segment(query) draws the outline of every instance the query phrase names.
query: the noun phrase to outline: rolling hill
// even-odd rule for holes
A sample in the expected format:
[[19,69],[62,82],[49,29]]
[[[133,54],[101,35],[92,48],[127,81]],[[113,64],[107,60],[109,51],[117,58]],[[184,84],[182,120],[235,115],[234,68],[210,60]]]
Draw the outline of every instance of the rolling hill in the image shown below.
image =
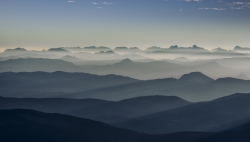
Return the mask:
[[50,98],[42,99],[22,98],[24,99],[16,98],[6,98],[0,97],[0,109],[30,109],[44,112],[65,114],[98,121],[108,123],[113,123],[137,117],[175,108],[187,105],[191,104],[190,103],[177,97],[159,96],[151,96],[147,97],[140,97],[124,100],[118,102],[114,102],[94,99],[70,99]]
[[23,141],[28,142],[45,142],[55,142],[53,141],[62,142],[66,142],[70,141],[77,142],[118,142],[116,141],[123,142],[193,142],[209,136],[212,134],[208,133],[196,133],[186,132],[174,134],[166,135],[151,135],[143,134],[128,130],[117,128],[109,125],[94,121],[86,119],[69,116],[65,115],[44,113],[36,111],[30,110],[15,109],[13,110],[0,110],[0,136],[1,134],[0,141],[9,142]]
[[184,74],[187,74],[191,72],[200,72],[209,76],[213,78],[217,78],[224,77],[233,76],[238,73],[237,71],[226,67],[222,66],[216,62],[213,61],[202,64],[194,65],[190,66],[182,65],[165,61],[161,61],[139,62],[135,62],[127,58],[117,63],[111,65],[97,66],[90,68],[85,68],[84,71],[85,72],[102,75],[109,74],[113,74],[127,76],[138,79],[142,80],[146,80],[164,78],[169,78],[173,77],[177,78]]
[[[235,94],[221,98],[208,102],[203,102],[197,103],[182,107],[153,114],[146,116],[136,118],[125,121],[115,124],[115,126],[132,130],[145,133],[156,134],[160,134],[177,132],[186,131],[194,131],[198,132],[205,131],[214,131],[218,130],[223,131],[223,127],[228,129],[234,127],[234,125],[230,125],[230,123],[236,121],[241,120],[245,118],[250,118],[249,108],[250,106],[250,94]],[[227,124],[227,127],[224,125]]]
[[[81,91],[93,90],[107,87],[115,86],[123,84],[128,84],[138,82],[140,81],[138,80],[126,77],[111,75],[101,76],[84,73],[77,73],[55,72],[51,73],[43,72],[21,72],[19,73],[7,72],[5,73],[0,73],[0,84],[1,96],[14,97],[26,97],[41,98],[59,96],[66,93],[71,93]],[[15,87],[15,89],[12,88]]]
[[80,72],[81,70],[81,68],[70,62],[62,61],[64,60],[52,59],[33,58],[21,58],[17,59],[12,59],[4,61],[0,61],[0,72],[30,72],[39,71],[52,72],[59,71],[76,72]]
[[243,80],[232,78],[222,78],[214,80],[203,74],[195,72],[196,73],[192,73],[184,75],[179,79],[168,78],[166,79],[160,79],[144,81],[129,84],[114,86],[116,87],[110,87],[74,93],[63,95],[60,97],[70,98],[70,97],[79,99],[86,98],[94,98],[115,101],[120,100],[142,96],[161,95],[166,96],[177,96],[191,102],[208,101],[225,96],[236,93],[246,93],[250,92],[250,80]]

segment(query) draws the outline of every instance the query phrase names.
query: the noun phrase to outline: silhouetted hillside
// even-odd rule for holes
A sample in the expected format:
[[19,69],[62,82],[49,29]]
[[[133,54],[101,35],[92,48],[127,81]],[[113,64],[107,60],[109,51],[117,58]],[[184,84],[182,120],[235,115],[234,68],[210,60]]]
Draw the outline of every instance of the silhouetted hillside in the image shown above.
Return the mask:
[[[4,61],[0,61],[0,72],[23,72],[42,71],[51,72],[56,71],[79,72],[84,72],[101,75],[113,74],[131,77],[133,78],[145,80],[163,78],[169,78],[171,77],[178,78],[182,75],[192,72],[200,72],[207,75],[212,78],[227,77],[234,77],[242,72],[247,72],[244,70],[240,70],[232,69],[222,66],[216,62],[212,61],[207,63],[207,61],[202,64],[197,64],[190,66],[185,65],[181,65],[178,63],[170,63],[174,61],[159,61],[139,62],[148,58],[138,54],[124,54],[124,55],[109,53],[105,53],[93,54],[71,53],[59,53],[54,56],[54,52],[43,52],[35,53],[31,52],[21,56],[21,55],[11,57],[12,60],[7,60],[3,58]],[[86,59],[89,60],[117,60],[118,63],[110,62],[111,65],[103,64],[91,64],[92,62],[88,62],[84,63]],[[42,59],[42,57],[47,58],[56,58],[58,59]],[[81,66],[83,65],[89,65],[87,66]],[[121,59],[125,59],[121,61]]]
[[111,142],[124,141],[141,141],[146,140],[147,136],[146,135],[144,139],[144,135],[130,131],[117,128],[98,122],[93,121],[64,115],[56,114],[50,114],[29,110],[0,110],[0,120],[1,128],[0,126],[1,141],[9,142],[20,141],[24,141],[29,142],[34,141],[38,142],[51,141],[70,142],[68,141],[78,142],[82,141],[89,142],[103,142],[107,141]]
[[250,118],[246,118],[248,119],[248,122],[244,124],[242,124],[228,130],[218,133],[211,134],[211,135],[201,139],[196,142],[223,142],[221,141],[228,142],[246,142],[250,141],[250,134],[249,136],[250,130]]
[[77,142],[141,142],[193,142],[203,138],[212,135],[209,133],[197,133],[187,132],[165,135],[152,135],[142,134],[135,132],[127,130],[114,127],[109,125],[94,121],[86,119],[69,116],[65,115],[57,114],[53,114],[43,113],[31,110],[26,110],[16,109],[14,110],[0,110],[0,136],[1,134],[0,141],[9,142],[15,142],[19,141],[32,142],[36,141],[37,142],[70,142],[68,141]]
[[[208,131],[212,129],[215,130],[225,126],[222,124],[230,124],[230,122],[237,121],[250,116],[249,108],[250,106],[250,94],[235,94],[230,96],[229,96],[208,102],[204,102],[193,104],[179,108],[174,109],[167,111],[165,111],[158,113],[133,119],[118,123],[116,126],[141,132],[155,134],[171,133],[175,132],[186,131]],[[227,128],[231,128],[230,125],[226,127]],[[233,124],[231,127],[235,127]]]
[[67,55],[63,57],[60,59],[68,62],[74,62],[72,63],[77,62],[83,62],[84,60],[73,56]]
[[[250,92],[250,81],[231,78],[223,78],[213,81],[201,74],[194,76],[196,74],[186,75],[184,76],[191,76],[187,81],[183,81],[171,78],[167,79],[161,79],[145,81],[140,81],[126,77],[112,75],[100,76],[82,73],[71,73],[57,72],[53,73],[36,72],[32,73],[0,73],[1,96],[14,97],[32,97],[43,98],[47,97],[68,98],[78,98],[76,99],[92,98],[115,101],[142,96],[151,96],[155,95],[172,96],[177,96],[191,102],[204,101],[208,101],[239,92],[240,93],[246,93]],[[199,80],[204,78],[208,79],[208,82],[202,83],[197,81],[197,77]],[[15,89],[11,88],[15,85]]]
[[179,75],[179,71],[177,73],[173,73],[173,70],[178,71],[176,70],[182,70],[180,69],[184,66],[163,61],[142,62],[134,62],[127,58],[128,59],[125,59],[120,62],[113,64],[114,65],[99,66],[83,70],[86,72],[102,75],[109,74],[113,74],[127,76],[138,79],[145,79],[143,80],[159,78],[172,77],[178,75]]
[[[56,141],[65,142],[71,141],[78,142],[118,142],[116,141],[123,142],[175,142],[220,142],[224,141],[229,142],[248,142],[250,139],[249,131],[239,131],[235,132],[233,131],[218,133],[190,132],[182,132],[164,135],[152,135],[142,134],[135,132],[127,130],[114,127],[98,122],[80,118],[65,115],[57,114],[53,114],[43,113],[31,110],[26,110],[16,109],[14,110],[0,110],[0,136],[1,134],[0,141],[9,142],[23,141],[28,142],[45,142],[52,142]],[[248,124],[239,127],[249,128]]]
[[[24,72],[18,73],[14,73],[8,72],[10,73],[0,73],[0,80],[1,96],[16,97],[33,97],[37,98],[46,97],[52,97],[61,94],[77,92],[81,91],[94,90],[98,88],[102,88],[137,82],[140,82],[137,80],[125,77],[113,75],[100,76],[83,73],[75,73],[55,72],[51,73],[41,72],[34,72],[30,73]],[[54,95],[52,94],[57,93]],[[12,88],[15,87],[15,89]]]
[[40,111],[45,112],[66,114],[99,121],[107,123],[112,123],[132,118],[150,114],[183,106],[191,104],[190,103],[177,97],[159,96],[151,96],[147,97],[139,97],[121,101],[119,102],[113,102],[101,100],[93,99],[85,99],[81,100],[67,99],[39,99],[25,98],[21,99],[17,98],[4,98],[0,97],[0,109],[17,109],[15,108],[24,109],[31,109]]
[[[61,96],[62,97],[63,97],[70,98],[68,97],[77,98],[97,98],[111,100],[120,100],[137,97],[140,96],[147,96],[158,95],[162,93],[162,89],[167,90],[168,88],[168,86],[170,86],[173,84],[177,83],[177,79],[170,78],[168,79],[162,79],[146,81],[137,82],[129,84],[123,85],[118,85],[114,87],[110,87],[93,90],[88,91],[84,91]],[[171,94],[167,94],[165,95],[169,95]]]
[[213,79],[199,72],[191,72],[193,73],[186,74],[182,76],[179,80],[180,81],[197,81],[195,82],[205,83],[214,81]]
[[39,71],[52,72],[59,71],[76,72],[80,72],[81,70],[81,68],[72,63],[61,60],[53,59],[32,58],[23,59],[19,58],[21,59],[13,59],[4,61],[0,61],[0,72],[30,72]]
[[84,68],[84,71],[89,73],[100,74],[98,75],[113,74],[127,76],[134,78],[139,79],[145,80],[162,78],[179,77],[184,74],[186,74],[192,72],[200,72],[205,74],[211,77],[216,78],[228,76],[233,76],[238,73],[237,71],[226,67],[222,66],[216,62],[206,62],[203,64],[194,65],[190,66],[182,65],[176,63],[172,63],[167,61],[162,61],[140,62],[133,62],[129,59],[126,59],[120,62],[119,62],[112,65],[98,66],[89,68]]
[[227,67],[223,66],[217,62],[216,61],[212,61],[207,63],[202,64],[189,66],[187,70],[189,70],[189,72],[200,72],[204,74],[205,74],[210,77],[217,78],[232,76],[238,73],[237,72],[237,71]]
[[134,62],[128,58],[127,58],[123,60],[118,63],[113,64],[116,65],[120,65],[120,66],[129,64],[133,64]]
[[[204,101],[208,101],[225,96],[236,93],[246,93],[250,92],[250,80],[243,80],[231,78],[223,78],[215,80],[214,81],[208,77],[199,73],[192,73],[183,76],[180,80],[172,79],[173,78],[166,79],[162,79],[143,81],[130,84],[123,85],[119,85],[114,87],[110,87],[86,91],[82,91],[77,93],[67,94],[60,97],[64,97],[71,98],[69,97],[78,98],[93,98],[109,100],[116,100],[114,101],[141,96],[161,95],[168,96],[177,96],[191,102]],[[203,80],[202,84],[199,80]],[[187,81],[182,81],[184,79]]]
[[51,98],[42,99],[28,98],[10,98],[0,97],[0,109],[30,109],[45,112],[54,113],[58,113],[67,114],[67,112],[77,109],[80,109],[87,108],[92,106],[99,105],[107,103],[111,103],[111,102],[103,100],[91,99],[71,99]]
[[82,109],[76,109],[71,111],[66,114],[68,114],[80,117],[87,118],[107,123],[111,124],[117,122],[137,117],[155,113],[158,112],[175,108],[187,105],[191,104],[190,103],[177,97],[159,96],[151,96],[149,97],[142,97],[134,98],[117,102],[103,103],[105,104],[95,105],[95,106]]
[[[250,58],[248,57],[231,57],[229,58],[230,57],[226,58],[212,59],[205,60],[201,60],[186,62],[179,62],[171,60],[168,61],[173,62],[174,62],[174,63],[187,65],[191,66],[198,65],[207,64],[205,63],[214,62],[212,61],[219,63],[220,65],[230,69],[234,69],[240,71],[240,70],[249,69],[250,67],[250,63],[249,65]],[[241,73],[243,72],[238,72],[238,74],[235,74],[235,76]]]
[[245,124],[243,124],[239,126],[232,128],[226,131],[229,132],[239,132],[244,133],[245,132],[249,133],[250,131],[250,120],[248,117],[248,122]]

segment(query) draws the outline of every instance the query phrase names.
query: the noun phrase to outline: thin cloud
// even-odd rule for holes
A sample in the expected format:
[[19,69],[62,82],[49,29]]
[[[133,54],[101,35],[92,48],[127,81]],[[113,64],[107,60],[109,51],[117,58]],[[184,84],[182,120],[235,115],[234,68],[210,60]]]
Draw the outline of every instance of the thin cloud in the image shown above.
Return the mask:
[[106,5],[109,4],[114,4],[114,3],[103,2],[101,3]]
[[[191,2],[202,2],[204,0],[178,0],[178,1]],[[166,1],[168,0],[164,0]]]
[[230,2],[232,3],[227,3],[227,6],[232,8],[229,9],[241,10],[250,8],[250,2]]
[[215,11],[227,10],[224,8],[197,8],[200,10],[217,10]]

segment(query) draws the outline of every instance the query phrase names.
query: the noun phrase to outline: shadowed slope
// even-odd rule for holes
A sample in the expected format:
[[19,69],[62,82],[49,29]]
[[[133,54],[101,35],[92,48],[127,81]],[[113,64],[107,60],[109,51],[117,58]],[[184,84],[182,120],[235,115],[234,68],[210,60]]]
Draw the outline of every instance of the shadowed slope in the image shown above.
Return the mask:
[[62,97],[85,98],[90,98],[105,99],[114,101],[132,98],[139,96],[163,95],[168,96],[177,96],[191,102],[208,101],[225,96],[236,93],[246,93],[250,92],[250,80],[243,80],[232,78],[222,78],[215,80],[213,80],[203,74],[199,73],[192,73],[184,75],[179,80],[172,78],[151,80],[138,82],[124,85],[119,85],[114,87],[110,87],[93,90],[77,92],[78,93],[73,93],[61,96]]
[[74,99],[31,99],[25,98],[21,99],[15,98],[4,98],[0,97],[0,109],[13,109],[17,108],[24,109],[31,109],[46,112],[66,114],[99,121],[107,123],[112,123],[140,116],[151,114],[158,112],[175,108],[190,104],[190,103],[177,97],[159,96],[151,96],[149,97],[140,97],[122,101],[118,102],[113,102],[101,100],[93,99],[74,100]]
[[140,140],[144,140],[143,135],[130,131],[117,128],[97,122],[85,119],[78,118],[70,116],[63,115],[57,114],[50,114],[29,110],[0,110],[0,133],[1,135],[0,140],[5,142],[20,141],[55,141],[59,141],[66,142],[71,141],[78,142],[82,141],[91,142],[104,142],[111,141],[109,142],[123,141],[127,141],[131,140],[135,141]]
[[[76,92],[108,87],[137,82],[140,81],[131,78],[113,75],[100,76],[84,73],[77,73],[55,72],[51,73],[43,72],[35,72],[27,73],[29,72],[14,73],[8,72],[6,73],[0,73],[0,82],[1,96],[14,97],[33,97],[37,98],[48,97],[53,97],[53,92],[61,92],[61,94],[68,93]],[[39,95],[39,92],[47,92],[47,96]],[[15,87],[15,89],[12,88]]]
[[231,122],[242,119],[246,117],[250,117],[250,111],[249,113],[250,103],[250,94],[235,94],[230,96],[224,97],[213,101],[194,104],[175,109],[154,114],[133,119],[116,124],[116,126],[141,132],[156,134],[170,133],[174,132],[187,131],[203,131],[210,130],[213,128],[218,128],[222,125]]
[[188,74],[184,74],[179,80],[180,81],[193,81],[203,83],[205,83],[214,81],[213,79],[199,72],[192,72]]
[[43,113],[31,110],[23,110],[17,109],[15,110],[0,110],[0,141],[9,142],[25,141],[26,142],[56,142],[70,142],[68,141],[77,142],[191,142],[212,135],[207,133],[180,133],[168,135],[150,135],[142,134],[135,132],[123,129],[118,128],[98,122],[80,118],[58,114],[53,114]]

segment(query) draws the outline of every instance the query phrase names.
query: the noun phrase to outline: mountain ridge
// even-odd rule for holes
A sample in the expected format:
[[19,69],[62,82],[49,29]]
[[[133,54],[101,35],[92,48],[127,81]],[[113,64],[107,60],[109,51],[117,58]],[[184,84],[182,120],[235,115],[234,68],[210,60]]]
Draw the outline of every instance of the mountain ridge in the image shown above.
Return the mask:
[[[171,133],[183,131],[208,131],[212,129],[217,127],[223,129],[219,127],[224,124],[245,118],[249,117],[250,119],[250,114],[248,110],[250,102],[250,94],[235,94],[218,99],[212,100],[214,101],[195,103],[190,105],[153,114],[132,119],[114,124],[116,126],[136,131],[144,133],[155,134]],[[231,128],[227,126],[226,128]]]

